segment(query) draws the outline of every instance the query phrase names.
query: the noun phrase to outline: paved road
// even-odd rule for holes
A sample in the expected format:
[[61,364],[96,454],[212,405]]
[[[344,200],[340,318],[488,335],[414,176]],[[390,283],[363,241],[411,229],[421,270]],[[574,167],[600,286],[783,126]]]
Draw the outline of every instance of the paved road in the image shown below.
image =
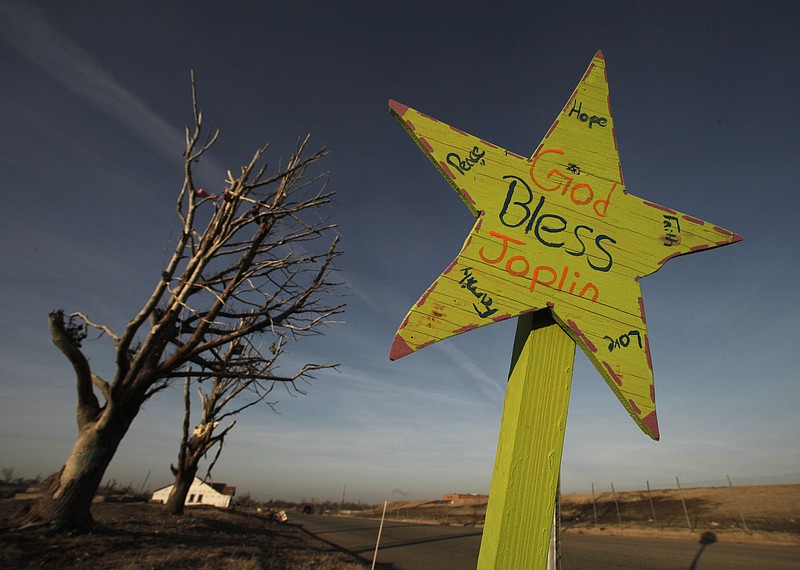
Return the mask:
[[[750,570],[755,569],[800,570],[800,548],[716,543],[702,545],[695,540],[682,540],[564,534],[562,538],[562,570]],[[474,569],[479,551],[481,530],[468,527],[434,526],[387,521],[384,526],[378,558],[378,568],[385,570],[451,570]],[[294,515],[291,520],[319,538],[355,553],[371,561],[380,522],[371,520],[331,517]]]

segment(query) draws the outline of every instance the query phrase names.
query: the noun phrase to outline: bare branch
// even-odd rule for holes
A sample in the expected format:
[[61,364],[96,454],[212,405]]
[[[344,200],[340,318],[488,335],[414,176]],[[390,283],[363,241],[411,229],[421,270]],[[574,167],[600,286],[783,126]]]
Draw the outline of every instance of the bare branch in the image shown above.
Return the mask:
[[111,338],[113,339],[115,343],[119,341],[119,337],[110,330],[111,329],[104,325],[97,324],[88,319],[82,312],[74,312],[70,314],[70,317],[77,317],[84,321],[86,325],[99,330],[103,333],[107,334]]
[[50,331],[53,342],[72,364],[76,377],[78,400],[78,413],[77,418],[79,427],[96,419],[100,411],[100,406],[92,387],[92,375],[89,363],[79,348],[79,343],[74,334],[70,334],[64,320],[64,312],[60,310],[50,313],[49,317]]

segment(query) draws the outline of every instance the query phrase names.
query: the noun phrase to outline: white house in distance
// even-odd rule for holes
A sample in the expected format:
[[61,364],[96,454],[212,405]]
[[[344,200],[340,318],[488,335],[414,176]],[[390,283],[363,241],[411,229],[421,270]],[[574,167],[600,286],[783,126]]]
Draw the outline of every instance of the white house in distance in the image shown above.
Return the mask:
[[[223,508],[229,508],[232,500],[235,494],[236,488],[223,483],[206,483],[197,477],[195,477],[188,494],[185,503],[186,506],[207,505]],[[152,501],[157,502],[166,503],[167,500],[172,490],[173,484],[155,491],[152,496]]]

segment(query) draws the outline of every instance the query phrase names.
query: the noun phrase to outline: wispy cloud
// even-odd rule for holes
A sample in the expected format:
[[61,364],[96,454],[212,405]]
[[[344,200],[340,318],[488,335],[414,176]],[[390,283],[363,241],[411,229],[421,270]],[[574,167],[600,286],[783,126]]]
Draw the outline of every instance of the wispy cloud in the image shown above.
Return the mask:
[[121,85],[74,41],[47,22],[39,8],[29,2],[1,2],[0,7],[0,37],[52,77],[73,92],[105,112],[121,123],[157,153],[173,161],[183,145],[183,135],[180,129],[172,125],[150,109],[144,102]]
[[493,402],[502,402],[505,394],[504,388],[494,379],[483,371],[473,359],[467,354],[455,346],[449,343],[443,343],[441,349],[444,354],[449,358],[451,363],[457,368],[464,372],[468,377],[475,381],[477,386],[487,399]]

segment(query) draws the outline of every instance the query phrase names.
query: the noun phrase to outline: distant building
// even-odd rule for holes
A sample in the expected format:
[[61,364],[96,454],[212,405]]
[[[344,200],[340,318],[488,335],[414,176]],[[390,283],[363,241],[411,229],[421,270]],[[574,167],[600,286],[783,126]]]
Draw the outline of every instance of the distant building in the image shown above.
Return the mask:
[[[229,508],[233,497],[235,494],[236,488],[223,483],[205,483],[200,478],[195,477],[188,494],[185,503],[186,506],[207,505],[223,508]],[[154,491],[151,501],[157,502],[166,503],[174,485],[171,485]]]
[[450,494],[447,494],[442,497],[442,500],[446,501],[450,501],[452,503],[461,502],[465,503],[472,502],[484,502],[488,500],[488,495],[473,493],[467,494],[463,494],[454,493]]

